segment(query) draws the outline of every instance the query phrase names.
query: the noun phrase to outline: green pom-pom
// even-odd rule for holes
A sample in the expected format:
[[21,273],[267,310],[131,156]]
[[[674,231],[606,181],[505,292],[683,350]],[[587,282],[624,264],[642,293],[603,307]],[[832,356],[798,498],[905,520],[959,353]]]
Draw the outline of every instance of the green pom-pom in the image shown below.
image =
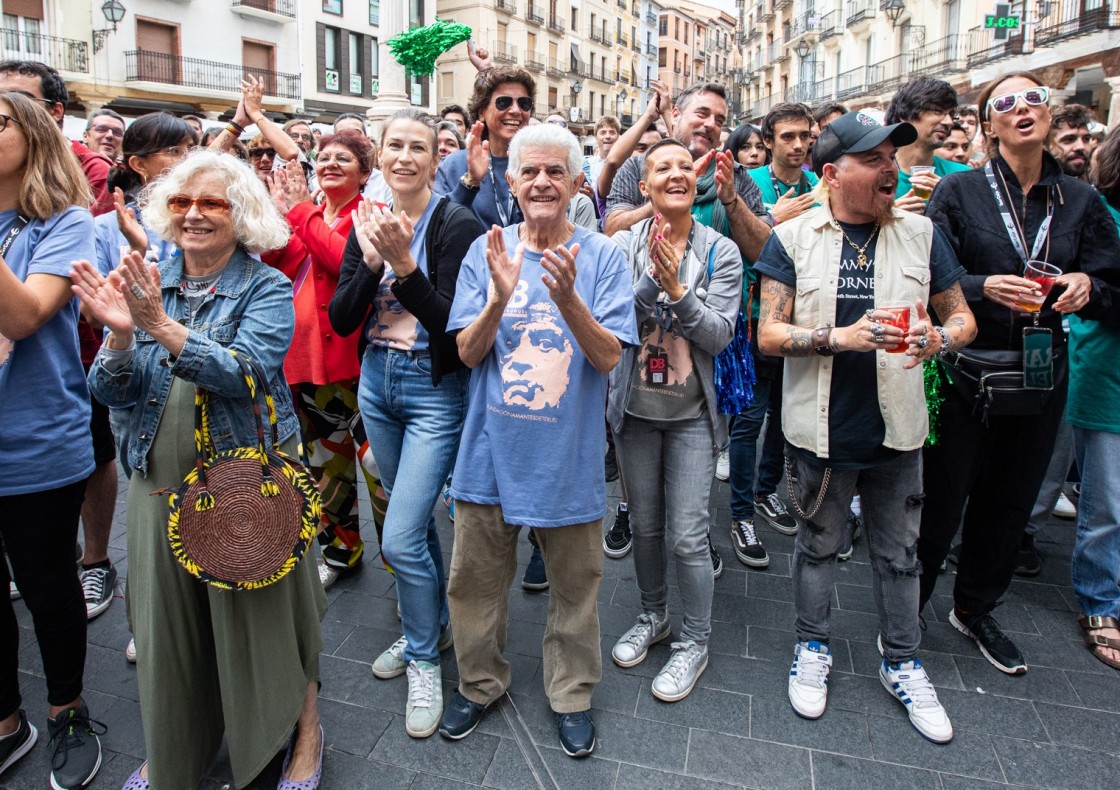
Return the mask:
[[941,391],[943,374],[942,367],[938,362],[932,359],[928,359],[923,362],[923,375],[926,404],[929,415],[929,432],[924,446],[931,447],[936,446],[939,441],[939,426],[941,407],[944,401],[944,396]]
[[413,76],[428,76],[434,73],[435,62],[439,55],[471,37],[472,30],[464,24],[438,19],[434,24],[409,30],[394,37],[387,42],[388,48],[396,60]]

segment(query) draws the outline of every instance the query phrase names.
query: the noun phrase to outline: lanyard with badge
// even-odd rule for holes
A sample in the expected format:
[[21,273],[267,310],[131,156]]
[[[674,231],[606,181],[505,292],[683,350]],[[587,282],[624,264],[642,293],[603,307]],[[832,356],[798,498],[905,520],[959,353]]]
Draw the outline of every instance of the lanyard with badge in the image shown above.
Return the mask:
[[[1052,196],[1047,192],[1047,214],[1040,225],[1029,258],[1026,249],[1026,240],[1002,173],[999,174],[1007,194],[1006,202],[997,182],[993,165],[990,160],[984,167],[984,172],[997,204],[1009,238],[1025,269],[1030,260],[1036,260],[1045,246],[1049,253],[1048,238],[1054,212]],[[1033,313],[1033,326],[1023,328],[1022,335],[1024,375],[1024,387],[1029,389],[1053,390],[1053,339],[1051,329],[1037,326],[1041,310]]]
[[498,182],[493,172],[492,163],[488,164],[488,173],[494,195],[495,206],[501,221],[502,227],[507,227],[511,224],[511,220],[515,219],[515,213],[514,197],[512,189],[507,189],[507,194],[506,199],[503,204],[498,187]]
[[[784,196],[786,189],[791,186],[776,177],[773,169],[773,165],[769,165],[768,170],[776,196],[776,200],[780,200]],[[811,187],[804,172],[801,171],[796,189],[795,196],[799,197],[809,192]]]
[[[666,334],[671,327],[673,319],[672,307],[662,298],[667,295],[662,290],[654,307],[654,319],[659,328],[659,334],[656,343],[650,343],[648,356],[646,362],[646,381],[652,386],[661,387],[666,385],[668,381],[669,358],[667,351],[662,345]],[[693,222],[678,269],[678,281],[683,273],[687,275],[686,267],[691,255],[695,231],[695,222]]]
[[3,242],[0,242],[0,258],[6,258],[9,250],[15,239],[28,223],[28,219],[19,214],[6,232]]

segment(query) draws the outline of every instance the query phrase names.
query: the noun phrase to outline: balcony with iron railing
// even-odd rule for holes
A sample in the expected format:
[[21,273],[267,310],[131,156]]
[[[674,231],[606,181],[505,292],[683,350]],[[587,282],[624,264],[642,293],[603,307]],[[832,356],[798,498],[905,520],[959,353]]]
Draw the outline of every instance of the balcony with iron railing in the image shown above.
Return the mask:
[[4,60],[31,61],[43,63],[59,71],[87,73],[89,69],[88,42],[39,34],[23,33],[5,28],[2,39]]
[[861,66],[839,74],[837,78],[836,99],[841,100],[864,93],[866,88],[866,74],[867,70],[865,66]]
[[645,54],[649,56],[657,56],[658,52],[657,46],[652,43],[647,43],[645,49]]
[[[1051,11],[1037,23],[1035,35],[1035,47],[1051,46],[1057,42],[1094,33],[1100,31],[1120,29],[1120,3],[1116,0],[1073,2],[1072,1],[1043,3],[1043,7]],[[1087,8],[1091,5],[1098,5],[1094,8]]]
[[636,40],[631,43],[631,50],[635,53],[640,54],[642,51],[642,47],[639,41]]
[[656,26],[659,22],[658,15],[654,13],[650,8],[646,10],[644,19],[647,24]]
[[819,19],[818,24],[819,38],[821,42],[838,35],[842,32],[840,24],[840,13],[837,9],[822,15]]
[[[236,65],[142,50],[125,51],[125,82],[151,82],[179,86],[207,93],[217,91],[232,94],[240,93],[245,71],[243,67]],[[253,69],[253,73],[264,83],[264,95],[293,100],[301,98],[301,75]]]
[[564,77],[568,70],[558,58],[550,57],[547,64],[547,75],[550,77],[559,79]]
[[581,63],[573,58],[570,62],[568,68],[569,75],[582,78],[590,78],[590,67],[585,63]]
[[1025,40],[1020,30],[1013,34],[1009,31],[1006,39],[1001,40],[996,38],[996,30],[977,26],[969,31],[969,41],[967,59],[967,67],[971,69],[980,65],[1015,55],[1022,54]]
[[619,80],[620,82],[628,85],[632,84],[632,75],[625,71],[619,72]]
[[774,16],[774,11],[771,0],[763,0],[758,6],[758,11],[756,18],[761,22],[766,22],[772,20]]
[[624,35],[618,38],[618,45],[625,49],[630,47],[630,41],[628,36]]
[[591,28],[588,37],[591,41],[597,42],[601,44],[605,44],[605,34],[598,30]]
[[549,19],[548,26],[549,31],[555,33],[562,35],[566,33],[566,25],[559,15],[552,14]]
[[868,25],[875,15],[875,11],[874,0],[849,0],[846,4],[846,12],[845,25],[850,28]]
[[509,64],[517,64],[517,47],[503,42],[493,45],[490,51],[491,57],[495,62]]
[[773,0],[773,6],[776,12],[777,11],[781,10],[791,5],[792,5],[792,0]]
[[543,72],[545,68],[544,58],[536,52],[526,52],[524,57],[525,67],[527,70],[537,72]]
[[538,26],[542,26],[545,20],[543,8],[535,3],[531,2],[528,4],[525,17],[527,21]]
[[788,30],[787,43],[794,44],[798,38],[805,37],[813,38],[818,34],[820,19],[815,12],[810,11],[800,14],[792,19]]
[[[231,0],[231,6],[234,11],[239,13],[243,8],[247,14],[268,19],[270,15],[285,17],[284,21],[294,20],[296,16],[296,0]],[[263,13],[254,15],[254,11]]]
[[497,10],[510,14],[516,14],[517,11],[516,0],[496,0],[495,5]]

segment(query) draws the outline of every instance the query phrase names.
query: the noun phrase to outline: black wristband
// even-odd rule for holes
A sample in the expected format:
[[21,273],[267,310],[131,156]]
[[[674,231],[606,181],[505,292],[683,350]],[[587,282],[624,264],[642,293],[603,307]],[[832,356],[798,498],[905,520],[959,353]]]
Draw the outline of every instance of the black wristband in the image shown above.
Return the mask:
[[725,208],[732,205],[737,202],[737,200],[733,200],[729,202],[726,202],[720,201],[721,203]]

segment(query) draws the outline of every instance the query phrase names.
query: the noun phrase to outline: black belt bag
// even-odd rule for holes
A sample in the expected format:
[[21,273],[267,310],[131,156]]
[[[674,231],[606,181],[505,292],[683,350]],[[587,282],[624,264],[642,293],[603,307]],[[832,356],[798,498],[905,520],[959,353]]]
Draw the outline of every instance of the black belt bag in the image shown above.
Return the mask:
[[[956,393],[973,406],[973,414],[987,425],[989,416],[1038,416],[1052,396],[1055,389],[1046,390],[1024,387],[1023,352],[1016,350],[967,349],[960,352],[947,354],[942,361],[946,375]],[[1063,368],[1064,348],[1054,347],[1053,352],[1056,382],[1060,379],[1064,387],[1064,376],[1058,376],[1058,369]]]

